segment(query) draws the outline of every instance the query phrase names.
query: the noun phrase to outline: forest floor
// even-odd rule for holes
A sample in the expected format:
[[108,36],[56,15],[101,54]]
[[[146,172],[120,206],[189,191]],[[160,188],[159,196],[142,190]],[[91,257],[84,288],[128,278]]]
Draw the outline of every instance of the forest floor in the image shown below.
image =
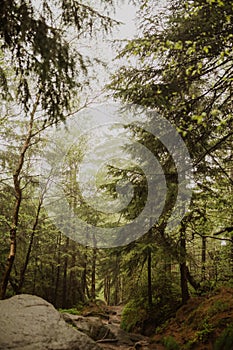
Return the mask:
[[[138,348],[144,350],[221,350],[233,350],[233,289],[224,287],[203,296],[196,296],[191,298],[186,305],[182,306],[177,312],[174,318],[170,319],[163,325],[155,330],[154,334],[149,337],[142,336],[139,342],[143,346]],[[104,313],[109,315],[109,319],[105,321],[119,326],[120,328],[121,316],[124,307],[121,305],[119,306],[104,306],[102,309]],[[105,343],[99,344],[103,349],[112,350],[118,349],[123,350],[135,349],[137,347],[132,347],[125,345]]]
[[[96,310],[96,304],[86,308],[83,314],[86,315],[91,315],[100,312],[100,315],[107,315],[107,317],[102,319],[103,323],[115,325],[120,329],[121,317],[124,305],[112,306],[103,305],[100,307],[98,306]],[[132,338],[139,338],[133,342],[139,346],[140,350],[160,350],[160,348],[156,345],[151,344],[151,339],[145,336],[136,334],[132,334]],[[108,342],[104,343],[97,344],[103,349],[110,350],[114,350],[118,349],[123,350],[130,350],[137,349],[133,346],[131,346],[124,344],[120,344],[117,342],[113,343]],[[165,349],[163,346],[161,350]],[[119,334],[120,338],[122,336]]]
[[[105,307],[105,311],[109,316],[109,318],[107,322],[110,323],[117,325],[120,327],[122,311],[123,311],[123,305],[118,305],[120,306],[107,306]],[[129,347],[125,345],[112,344],[106,343],[107,344],[102,343],[104,344],[99,344],[103,349],[110,350],[120,349],[121,350],[128,350],[129,348]]]
[[177,312],[175,317],[167,322],[157,330],[156,334],[151,338],[158,344],[166,344],[165,348],[160,349],[189,350],[233,350],[233,288],[221,288],[202,297],[194,297],[189,300],[187,304],[181,307]]

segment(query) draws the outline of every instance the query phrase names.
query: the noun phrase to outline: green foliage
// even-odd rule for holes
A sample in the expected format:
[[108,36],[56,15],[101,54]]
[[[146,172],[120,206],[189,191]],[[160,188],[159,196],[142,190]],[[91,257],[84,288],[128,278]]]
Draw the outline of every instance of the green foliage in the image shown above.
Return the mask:
[[[187,234],[187,249],[196,279],[201,286],[203,293],[208,292],[220,281],[230,281],[232,274],[231,235],[227,229],[232,226],[232,210],[225,211],[232,206],[232,91],[233,58],[232,53],[232,26],[233,12],[232,1],[225,0],[215,1],[183,1],[168,1],[166,6],[161,12],[152,10],[155,2],[148,0],[140,10],[140,24],[138,37],[128,42],[119,55],[120,58],[133,58],[131,64],[122,66],[113,77],[109,87],[113,92],[116,98],[157,111],[167,118],[176,128],[183,137],[193,159],[195,183],[193,187],[193,196],[189,211],[189,216],[185,224],[185,230]],[[142,134],[144,145],[154,152],[156,148],[152,140],[148,139],[147,135]],[[201,242],[203,235],[208,236],[206,248],[202,250],[206,256],[201,256]],[[227,237],[226,247],[222,246],[220,241],[211,240],[222,237]],[[170,235],[177,243],[178,239],[169,231]],[[196,267],[202,265],[202,272]],[[173,186],[170,192],[175,193]]]
[[[229,209],[232,203],[231,175],[232,163],[232,18],[232,2],[220,0],[186,1],[181,0],[166,14],[165,25],[157,27],[151,10],[143,19],[143,35],[127,44],[122,56],[134,56],[137,60],[137,67],[123,67],[115,77],[111,88],[124,100],[140,104],[157,110],[174,124],[188,145],[194,161],[195,181],[192,201],[186,226],[187,242],[187,260],[203,291],[208,293],[218,281],[232,281],[232,233],[229,229],[232,224],[232,214]],[[174,230],[156,241],[157,231],[151,241],[146,237],[125,247],[95,253],[90,249],[81,246],[61,235],[42,209],[38,220],[22,291],[39,295],[52,302],[57,307],[65,307],[61,311],[79,315],[79,304],[91,298],[92,277],[96,278],[96,293],[104,296],[108,304],[127,303],[123,311],[121,327],[127,331],[143,331],[149,323],[159,334],[168,318],[173,316],[180,302],[177,250],[179,239]],[[49,26],[53,23],[50,5],[43,1],[44,12],[38,17],[30,1],[7,1],[1,10],[0,32],[3,43],[0,64],[2,98],[17,96],[17,102],[21,102],[27,111],[35,93],[41,94],[40,105],[52,121],[57,121],[70,106],[72,97],[79,87],[78,68],[86,75],[87,67],[82,56],[74,50],[58,28]],[[12,175],[18,160],[19,150],[26,134],[26,115],[18,123],[14,111],[8,111],[9,120],[2,113],[0,138],[6,142],[0,154],[0,265],[4,265],[8,252],[8,235],[15,198]],[[17,254],[12,272],[7,297],[17,292],[17,285],[32,236],[32,230],[38,204],[38,170],[31,166],[40,154],[43,136],[40,132],[31,142],[20,177],[23,195],[20,211],[17,235]],[[92,209],[84,205],[78,185],[78,168],[83,156],[82,150],[70,148],[63,165],[63,188],[69,195],[68,202],[84,220],[88,217],[91,224],[110,225],[114,220],[94,214]],[[101,15],[83,2],[55,1],[61,4],[62,20],[66,28],[75,26],[78,32],[92,35],[92,28],[109,28],[111,20]],[[134,186],[134,197],[129,206],[129,211],[122,211],[121,224],[134,219],[141,211],[147,199],[147,185],[142,170],[136,167],[121,170],[115,166],[111,170],[112,180],[107,189],[111,194],[116,196],[116,183],[119,178],[129,178]],[[172,179],[167,185],[169,205],[176,193],[174,187],[178,180],[171,168],[164,166],[171,162],[168,150],[150,133],[134,125],[129,130],[143,146],[148,148],[157,158]],[[207,311],[207,318],[198,317],[195,309],[184,321],[184,326],[193,325],[195,336],[184,345],[187,349],[210,340],[214,331],[209,318],[228,309],[228,304],[216,301]],[[216,350],[231,350],[233,346],[232,323],[222,333],[215,344]],[[151,273],[152,277],[152,306],[148,301],[148,281],[147,268],[148,250],[152,253]],[[179,349],[174,337],[166,337],[163,342],[167,349]],[[204,250],[201,244],[203,236],[207,237],[207,260],[202,264],[200,253]],[[212,238],[227,238],[226,246],[221,246],[221,240],[209,242]],[[34,132],[41,130],[42,122],[35,123]],[[8,57],[13,57],[10,77]],[[39,112],[35,115],[37,121],[41,119]],[[166,244],[166,251],[159,249]]]
[[225,303],[220,300],[218,300],[209,308],[208,313],[208,314],[210,317],[222,312],[223,312],[229,309],[229,305],[226,301]]
[[[16,99],[18,103],[23,105],[26,111],[30,109],[34,95],[40,96],[40,103],[49,120],[55,122],[64,119],[64,112],[70,110],[72,97],[74,98],[81,84],[81,75],[87,73],[89,63],[85,62],[84,56],[73,47],[67,33],[69,28],[77,32],[77,37],[88,35],[92,36],[95,30],[108,32],[113,22],[110,18],[100,13],[84,2],[59,0],[47,2],[43,0],[36,3],[23,0],[19,2],[14,0],[6,0],[1,4],[0,27],[1,50],[5,58],[5,66],[8,62],[12,72],[11,83],[5,69],[1,66],[0,92],[3,98]],[[110,3],[108,0],[102,3]],[[61,18],[58,23],[57,17]]]
[[233,324],[229,324],[222,332],[221,334],[216,341],[214,345],[214,350],[232,350],[233,348]]
[[136,301],[135,300],[131,300],[124,308],[122,315],[121,328],[128,332],[138,329],[141,330],[143,326],[143,322],[147,319],[148,315],[148,309],[147,309],[143,306],[144,302],[145,301],[140,300]]
[[213,325],[209,323],[208,319],[205,319],[201,324],[199,328],[201,328],[196,332],[196,336],[197,342],[202,342],[202,343],[206,342],[209,338],[209,336],[213,333],[214,329]]
[[79,315],[81,314],[80,310],[76,309],[77,308],[62,309],[61,308],[57,310],[62,313],[68,313],[74,315]]
[[176,341],[172,336],[167,336],[163,338],[163,344],[167,350],[179,350],[180,348],[179,344]]
[[131,286],[131,293],[130,300],[126,305],[123,311],[122,318],[122,328],[128,331],[138,331],[143,333],[148,324],[155,330],[159,331],[157,327],[161,327],[168,319],[174,315],[181,302],[180,297],[180,290],[175,281],[171,280],[171,276],[167,275],[163,270],[157,269],[157,271],[154,270],[155,275],[152,284],[152,305],[148,306],[148,299],[147,280],[144,274],[140,285],[135,286]]
[[197,325],[198,330],[196,331],[195,336],[191,339],[185,344],[184,349],[192,349],[193,346],[197,344],[203,343],[207,343],[212,335],[214,331],[214,329],[213,325],[209,323],[208,318],[205,318],[202,322]]
[[180,294],[180,290],[178,284],[174,281],[169,280],[169,276],[158,274],[157,280],[154,282],[153,287],[156,291],[153,296],[153,319],[156,326],[163,324],[166,320],[172,317],[181,303]]

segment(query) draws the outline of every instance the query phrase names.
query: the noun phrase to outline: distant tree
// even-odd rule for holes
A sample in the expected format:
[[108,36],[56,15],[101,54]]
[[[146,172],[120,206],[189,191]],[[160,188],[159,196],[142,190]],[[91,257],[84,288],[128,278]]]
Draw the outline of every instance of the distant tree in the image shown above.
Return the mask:
[[[40,136],[42,131],[50,126],[66,119],[67,113],[71,111],[74,105],[78,108],[74,98],[78,94],[83,74],[87,74],[88,70],[84,57],[72,44],[69,32],[71,28],[76,31],[77,41],[82,37],[92,37],[97,30],[106,33],[111,27],[114,21],[102,14],[84,2],[72,1],[42,1],[35,3],[31,1],[21,1],[8,0],[1,1],[0,28],[1,60],[0,65],[0,95],[5,101],[1,107],[7,118],[2,120],[5,126],[7,122],[9,105],[15,102],[14,113],[20,114],[21,123],[24,119],[27,128],[21,140],[13,141],[14,145],[18,142],[12,164],[11,169],[13,179],[14,203],[10,227],[10,249],[2,281],[1,297],[4,298],[15,258],[16,254],[17,233],[24,188],[23,181],[26,163],[27,155],[34,142],[41,141]],[[25,273],[22,269],[19,287],[21,289]],[[102,5],[112,5],[111,1],[102,1]],[[26,260],[23,270],[27,268],[28,263]],[[30,246],[28,252],[30,256]]]

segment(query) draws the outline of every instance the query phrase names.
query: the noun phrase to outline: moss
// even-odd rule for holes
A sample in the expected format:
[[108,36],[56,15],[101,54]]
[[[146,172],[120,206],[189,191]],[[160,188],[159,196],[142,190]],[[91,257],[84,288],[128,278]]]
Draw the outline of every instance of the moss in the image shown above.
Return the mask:
[[64,313],[68,313],[74,315],[80,315],[80,310],[78,310],[75,308],[72,308],[68,309],[59,309],[59,312]]
[[169,350],[179,350],[180,348],[179,344],[176,341],[172,336],[166,336],[168,337],[164,337],[162,342],[166,349]]
[[229,324],[227,327],[221,334],[216,341],[214,345],[214,350],[232,350],[233,348],[233,323]]
[[221,301],[223,300],[218,300],[216,301],[215,301],[213,305],[209,308],[208,313],[209,316],[211,317],[221,312],[224,312],[228,310],[229,308],[229,303],[225,302]]
[[200,324],[199,329],[195,334],[193,338],[188,341],[182,349],[189,350],[187,349],[192,349],[194,346],[195,345],[202,343],[208,343],[208,342],[214,331],[214,327],[209,322],[207,318],[203,320],[202,324]]
[[122,314],[121,327],[125,331],[129,332],[133,330],[138,327],[139,328],[141,327],[146,318],[147,318],[148,314],[147,310],[142,308],[142,306],[137,304],[135,301],[130,301],[125,307]]

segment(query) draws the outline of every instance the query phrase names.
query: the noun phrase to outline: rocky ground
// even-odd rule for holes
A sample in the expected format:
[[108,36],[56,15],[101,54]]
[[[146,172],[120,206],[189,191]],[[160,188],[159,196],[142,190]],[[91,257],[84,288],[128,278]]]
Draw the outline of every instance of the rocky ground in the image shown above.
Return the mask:
[[51,304],[39,297],[25,294],[26,295],[17,295],[9,299],[0,301],[0,350],[101,350],[105,349],[109,350],[118,349],[123,350],[136,349],[145,350],[158,348],[151,346],[149,339],[139,335],[127,333],[120,329],[120,322],[122,307],[110,308],[101,309],[101,312],[92,308],[82,315],[75,315],[67,313],[60,313]]
[[31,295],[17,295],[9,299],[0,301],[0,350],[113,350],[117,349],[124,350],[222,350],[233,350],[233,288],[222,288],[204,296],[191,298],[188,303],[178,310],[175,317],[165,324],[158,328],[150,338],[138,334],[128,333],[120,329],[122,306],[110,307],[103,305],[99,306],[95,304],[87,306],[81,314],[60,313],[49,303],[41,298]]
[[101,349],[112,350],[116,349],[125,350],[138,349],[142,350],[159,349],[155,345],[151,344],[151,340],[147,337],[140,335],[126,332],[120,329],[121,315],[123,306],[103,306],[99,308],[95,305],[92,305],[84,311],[82,315],[72,315],[68,313],[64,313],[63,316],[64,320],[76,328],[80,331],[86,334],[95,341],[99,345]]

